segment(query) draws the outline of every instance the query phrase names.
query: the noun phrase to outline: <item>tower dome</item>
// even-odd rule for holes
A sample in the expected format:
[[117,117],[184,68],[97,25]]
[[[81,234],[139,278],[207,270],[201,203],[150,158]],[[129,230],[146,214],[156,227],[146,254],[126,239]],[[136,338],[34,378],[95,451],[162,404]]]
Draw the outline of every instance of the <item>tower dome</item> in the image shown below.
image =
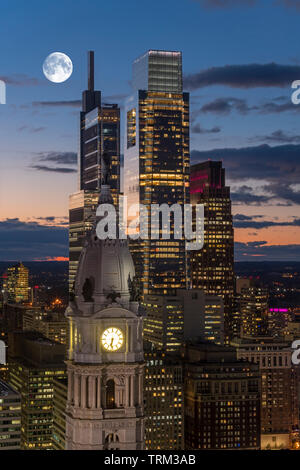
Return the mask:
[[[86,304],[94,304],[90,313],[98,311],[112,301],[117,300],[123,307],[128,308],[130,299],[129,284],[134,279],[135,271],[133,261],[129,249],[127,239],[99,239],[96,233],[96,225],[86,240],[80,256],[75,282],[74,291],[76,303],[79,310],[86,310]],[[112,199],[110,193],[110,189],[108,185],[102,185],[99,203],[104,204],[112,203]],[[96,224],[100,219],[96,217]]]

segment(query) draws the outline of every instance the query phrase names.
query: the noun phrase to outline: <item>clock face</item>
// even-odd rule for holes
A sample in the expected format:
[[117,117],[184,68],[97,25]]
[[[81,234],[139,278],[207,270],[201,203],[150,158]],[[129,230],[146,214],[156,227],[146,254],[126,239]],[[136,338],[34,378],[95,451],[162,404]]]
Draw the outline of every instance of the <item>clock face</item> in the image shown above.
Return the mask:
[[118,351],[121,347],[123,343],[123,334],[121,330],[115,327],[110,327],[105,330],[102,335],[101,341],[104,348],[108,351]]

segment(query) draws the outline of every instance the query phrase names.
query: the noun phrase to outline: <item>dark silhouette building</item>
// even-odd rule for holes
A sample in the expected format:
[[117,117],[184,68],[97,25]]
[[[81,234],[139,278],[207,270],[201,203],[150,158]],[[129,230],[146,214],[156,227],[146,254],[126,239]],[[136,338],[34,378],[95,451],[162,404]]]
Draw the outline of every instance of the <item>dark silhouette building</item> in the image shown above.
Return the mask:
[[185,449],[236,450],[242,449],[255,450],[260,448],[260,379],[258,365],[237,359],[236,352],[233,348],[216,345],[212,343],[199,342],[191,344],[186,344],[183,349],[184,369],[185,380],[184,384],[185,430]]
[[104,153],[109,163],[109,181],[114,204],[118,204],[120,188],[120,109],[117,104],[101,103],[101,92],[94,89],[94,51],[88,51],[88,89],[82,93],[82,110],[80,114],[80,138],[78,162],[79,166],[79,191],[71,195],[69,201],[69,286],[72,291],[79,258],[85,237],[92,228],[95,219],[96,207],[97,209],[102,176],[102,166]]

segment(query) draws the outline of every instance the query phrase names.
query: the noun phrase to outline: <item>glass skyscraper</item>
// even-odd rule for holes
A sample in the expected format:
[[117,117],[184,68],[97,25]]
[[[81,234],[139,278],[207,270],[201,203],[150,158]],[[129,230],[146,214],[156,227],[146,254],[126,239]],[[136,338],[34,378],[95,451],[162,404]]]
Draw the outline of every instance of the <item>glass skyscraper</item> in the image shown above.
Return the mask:
[[[146,206],[149,214],[151,204],[182,204],[189,202],[189,94],[182,92],[182,59],[181,52],[173,52],[151,50],[133,62],[133,96],[128,99],[125,110],[124,175],[124,194],[127,198],[128,207],[134,204],[142,204]],[[174,228],[171,218],[171,239],[141,239],[131,242],[131,248],[135,263],[137,276],[141,281],[142,295],[156,293],[174,293],[177,288],[187,288],[187,262],[184,239],[174,239]]]
[[222,297],[224,304],[224,318],[225,340],[232,336],[233,326],[234,276],[234,235],[231,209],[230,188],[225,185],[225,170],[222,166],[222,162],[207,161],[202,163],[196,164],[191,167],[191,204],[204,204],[204,247],[200,250],[191,251],[190,266],[192,288],[202,289],[208,294]]

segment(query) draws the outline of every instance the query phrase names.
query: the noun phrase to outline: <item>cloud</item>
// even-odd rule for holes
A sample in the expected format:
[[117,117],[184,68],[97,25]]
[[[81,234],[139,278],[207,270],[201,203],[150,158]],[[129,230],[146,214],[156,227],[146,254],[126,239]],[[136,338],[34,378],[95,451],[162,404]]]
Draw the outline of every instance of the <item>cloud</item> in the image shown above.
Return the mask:
[[44,165],[31,165],[30,168],[31,168],[38,171],[45,172],[66,173],[64,174],[72,173],[76,173],[77,171],[76,169],[60,167],[51,167]]
[[218,114],[228,114],[232,111],[235,110],[241,114],[245,114],[253,109],[257,109],[257,107],[249,107],[244,99],[240,99],[228,97],[229,98],[218,98],[213,101],[206,104],[201,107],[201,112],[206,113],[210,112]]
[[52,172],[65,174],[74,173],[77,171],[76,168],[52,166],[46,164],[71,165],[77,165],[77,154],[74,152],[41,152],[36,154],[34,161],[30,166],[30,168],[38,171],[45,172]]
[[[237,7],[253,7],[259,4],[258,0],[192,0],[198,3],[205,8],[210,9],[223,9]],[[273,0],[272,6],[281,6],[298,10],[300,11],[300,0]]]
[[296,204],[300,204],[300,191],[296,191],[290,186],[292,185],[287,184],[284,182],[275,182],[277,183],[270,184],[264,187],[266,191],[270,191],[273,195],[274,198],[280,199]]
[[252,189],[251,187],[246,186],[242,186],[239,190],[234,192],[233,190],[231,193],[231,199],[233,203],[233,204],[237,205],[241,204],[242,205],[252,205],[261,206],[261,205],[269,203],[272,199],[270,196],[253,194]]
[[298,0],[277,0],[276,3],[277,5],[281,5],[285,7],[292,8],[293,8],[300,11],[300,1]]
[[253,242],[246,243],[236,242],[235,245],[235,261],[252,261],[256,260],[261,261],[300,261],[300,244],[282,245],[267,245],[265,241],[257,241]]
[[64,227],[52,227],[45,225],[41,225],[35,222],[24,222],[17,218],[0,221],[0,260],[7,261],[23,260],[44,259],[47,257],[68,257],[68,230]]
[[284,112],[300,112],[300,106],[293,104],[291,100],[288,100],[284,97],[278,97],[273,99],[273,101],[253,106],[248,106],[246,99],[239,99],[231,97],[219,97],[205,104],[200,108],[192,110],[191,119],[192,123],[201,113],[210,113],[222,115],[227,115],[234,111],[239,113],[245,115],[253,111],[255,111],[260,114],[278,114]]
[[291,221],[286,222],[282,221],[254,220],[257,218],[262,218],[262,216],[248,216],[241,214],[236,214],[233,218],[235,228],[249,229],[251,228],[258,229],[262,229],[272,227],[282,227],[289,226],[300,227],[300,219],[296,218]]
[[299,112],[300,110],[300,106],[298,105],[293,104],[291,100],[287,100],[282,103],[278,104],[279,103],[274,102],[275,100],[272,102],[266,103],[257,108],[261,114],[276,114],[284,112]]
[[67,164],[76,165],[77,163],[77,154],[74,152],[41,152],[36,155],[38,156],[37,157],[39,162],[49,162],[61,164]]
[[41,80],[34,78],[26,76],[28,75],[22,74],[14,74],[16,75],[8,76],[0,76],[0,80],[3,80],[7,85],[18,86],[35,86],[39,85],[43,83]]
[[219,133],[221,130],[221,128],[217,126],[214,127],[210,129],[206,129],[200,126],[199,122],[191,127],[191,132],[195,134],[202,134]]
[[184,81],[184,85],[186,89],[192,91],[204,87],[215,85],[221,85],[236,88],[241,88],[246,89],[260,87],[281,87],[290,86],[293,81],[298,79],[300,75],[300,65],[282,65],[274,63],[268,64],[255,64],[233,65],[229,65],[214,67],[192,74],[185,76]]
[[191,150],[191,163],[196,163],[210,160],[219,161],[223,161],[227,176],[231,180],[238,181],[251,179],[250,178],[278,183],[284,182],[286,185],[293,184],[298,184],[300,180],[300,145],[294,145],[290,144],[286,145],[271,146],[267,144],[262,145],[238,148],[222,148],[205,151]]
[[[209,160],[218,161],[222,161],[226,172],[227,179],[231,180],[231,184],[236,183],[240,184],[244,182],[240,188],[232,190],[232,199],[234,204],[244,204],[257,205],[268,204],[283,205],[300,204],[300,192],[295,185],[298,185],[300,180],[300,144],[295,145],[289,144],[285,145],[271,146],[264,144],[264,145],[240,148],[215,149],[207,151],[202,151],[192,150],[191,155],[191,163],[193,164]],[[256,180],[256,187],[249,186],[248,180]],[[257,187],[261,184],[261,189],[258,194]]]
[[43,127],[39,127],[37,128],[31,127],[27,125],[22,125],[24,126],[20,126],[17,130],[20,132],[27,131],[30,133],[38,133],[43,131],[47,128]]
[[253,6],[256,4],[257,0],[193,0],[201,4],[201,6],[205,7],[206,8],[228,8],[238,6],[244,7],[245,6]]
[[245,221],[252,220],[256,218],[261,218],[262,216],[263,215],[247,216],[249,215],[240,214],[236,214],[233,216],[233,220],[236,221]]
[[[62,100],[58,101],[35,101],[31,103],[35,107],[63,107],[80,108],[82,104],[82,100]],[[128,96],[125,94],[114,94],[116,95],[105,96],[107,97],[102,97],[102,104],[111,103],[122,101]]]
[[269,135],[259,136],[254,137],[252,140],[257,142],[258,138],[259,139],[263,141],[281,143],[300,143],[300,136],[298,135],[293,135],[286,132],[282,130],[278,130],[273,132]]
[[81,100],[63,100],[61,101],[37,101],[32,103],[33,106],[36,107],[72,107],[79,108],[81,105]]

